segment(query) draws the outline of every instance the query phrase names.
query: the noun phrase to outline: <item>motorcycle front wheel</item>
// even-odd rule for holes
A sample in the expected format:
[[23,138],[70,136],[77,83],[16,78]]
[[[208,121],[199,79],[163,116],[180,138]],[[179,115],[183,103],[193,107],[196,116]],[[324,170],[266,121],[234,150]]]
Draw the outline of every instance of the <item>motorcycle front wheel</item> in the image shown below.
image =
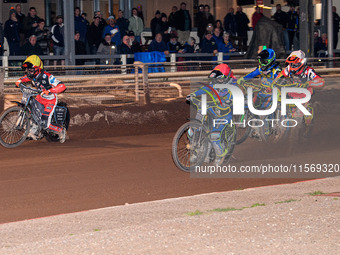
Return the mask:
[[30,127],[29,120],[27,114],[23,110],[23,108],[19,107],[11,107],[2,113],[0,117],[0,144],[7,148],[14,148],[22,144],[26,140]]
[[172,146],[172,158],[176,166],[181,170],[186,172],[190,172],[194,170],[196,166],[201,165],[204,161],[207,155],[208,151],[208,136],[200,123],[193,121],[184,124],[179,128],[175,135],[173,139]]

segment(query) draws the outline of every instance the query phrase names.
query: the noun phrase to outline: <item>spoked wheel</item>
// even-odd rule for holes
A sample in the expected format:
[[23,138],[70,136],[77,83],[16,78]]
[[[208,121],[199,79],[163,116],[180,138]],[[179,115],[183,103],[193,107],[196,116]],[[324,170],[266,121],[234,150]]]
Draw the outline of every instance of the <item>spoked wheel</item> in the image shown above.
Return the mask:
[[197,166],[201,165],[204,161],[207,155],[208,151],[208,137],[201,124],[196,122],[191,121],[184,124],[179,128],[175,135],[173,139],[172,146],[172,157],[175,164],[179,169],[186,172],[190,172],[194,170],[196,165]]
[[244,115],[238,116],[236,118],[235,122],[240,123],[244,123],[244,125],[240,124],[238,124],[237,129],[236,145],[238,145],[242,143],[248,138],[252,128],[248,124],[248,120],[252,119],[251,118],[251,115],[249,111],[247,110]]
[[0,144],[7,148],[14,148],[18,146],[23,143],[26,139],[30,128],[29,121],[27,115],[21,107],[12,107],[3,112],[0,118]]

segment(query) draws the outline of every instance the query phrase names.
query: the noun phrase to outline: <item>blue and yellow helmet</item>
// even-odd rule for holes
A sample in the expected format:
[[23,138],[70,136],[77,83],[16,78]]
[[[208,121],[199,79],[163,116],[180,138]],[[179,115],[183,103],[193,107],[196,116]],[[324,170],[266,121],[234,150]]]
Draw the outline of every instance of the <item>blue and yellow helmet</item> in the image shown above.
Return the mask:
[[266,71],[270,70],[270,68],[274,66],[276,59],[276,55],[274,50],[270,48],[268,48],[266,49],[261,51],[257,56],[257,58],[259,62],[259,64],[261,71]]

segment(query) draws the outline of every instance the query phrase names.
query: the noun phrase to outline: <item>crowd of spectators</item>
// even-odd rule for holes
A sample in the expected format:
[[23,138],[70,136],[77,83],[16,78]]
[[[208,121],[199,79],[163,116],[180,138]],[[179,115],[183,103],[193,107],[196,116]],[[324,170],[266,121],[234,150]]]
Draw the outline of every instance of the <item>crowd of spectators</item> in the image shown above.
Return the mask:
[[[101,55],[111,55],[116,53],[125,54],[132,54],[143,51],[160,51],[166,54],[173,53],[194,53],[198,52],[215,54],[219,52],[227,53],[247,49],[248,33],[250,20],[243,11],[241,6],[237,7],[236,14],[234,8],[230,8],[223,20],[216,20],[213,14],[211,14],[209,5],[200,5],[198,11],[193,19],[194,24],[197,28],[197,35],[201,43],[197,44],[195,39],[189,35],[192,29],[192,19],[184,1],[178,6],[173,6],[169,15],[156,11],[154,17],[150,22],[150,26],[153,40],[146,49],[141,43],[141,34],[145,29],[145,24],[142,5],[132,9],[130,18],[125,17],[123,11],[119,9],[117,18],[112,14],[105,20],[100,11],[96,11],[91,22],[87,21],[87,13],[82,13],[79,7],[74,8],[75,51],[76,55],[96,54]],[[17,4],[14,8],[12,7],[9,12],[9,17],[4,26],[4,30],[0,25],[0,55],[3,49],[3,37],[6,37],[9,48],[9,56],[34,54],[41,55],[64,55],[64,28],[63,17],[58,15],[55,20],[55,24],[49,29],[46,25],[45,20],[39,17],[35,7],[30,7],[27,16],[21,12],[21,5]],[[286,50],[297,49],[299,38],[299,10],[292,5],[287,13],[281,10],[281,5],[277,4],[275,13],[272,18],[283,27]],[[334,47],[336,49],[339,29],[339,17],[334,6],[333,9],[334,33]],[[315,36],[315,50],[325,49],[327,35]],[[260,8],[256,7],[251,19],[253,29],[263,16]],[[84,64],[84,60],[78,60],[76,64]],[[101,64],[108,64],[108,61],[101,60]],[[237,40],[238,45],[234,45]]]

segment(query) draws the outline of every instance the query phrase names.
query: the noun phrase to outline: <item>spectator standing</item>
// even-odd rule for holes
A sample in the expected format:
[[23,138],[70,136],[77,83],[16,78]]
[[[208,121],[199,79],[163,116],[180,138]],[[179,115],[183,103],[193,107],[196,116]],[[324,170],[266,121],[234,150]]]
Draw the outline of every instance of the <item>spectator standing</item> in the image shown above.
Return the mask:
[[237,26],[236,31],[237,29],[237,34],[240,39],[242,42],[243,49],[246,50],[247,46],[248,38],[248,34],[249,26],[248,28],[249,20],[247,16],[243,11],[241,6],[238,6],[237,9],[236,15],[235,15]]
[[129,19],[129,31],[133,31],[135,35],[135,39],[139,42],[141,42],[141,33],[142,33],[144,29],[144,25],[143,20],[139,17],[138,16],[137,10],[138,9],[134,8],[132,10],[132,15]]
[[118,46],[121,44],[121,34],[119,30],[119,27],[116,25],[115,18],[114,16],[108,16],[109,24],[105,27],[103,32],[102,35],[103,40],[107,35],[107,34],[111,34],[111,42]]
[[148,48],[148,51],[151,52],[156,51],[160,52],[164,52],[165,55],[169,54],[169,52],[165,43],[162,39],[162,37],[161,33],[157,33],[159,34],[156,34],[155,38],[150,44]]
[[180,6],[180,10],[177,12],[175,17],[176,23],[176,28],[178,31],[178,41],[183,45],[186,43],[190,36],[190,33],[192,26],[191,22],[191,18],[188,10],[186,10],[186,3],[184,2],[182,2]]
[[43,54],[43,50],[42,49],[37,42],[37,37],[35,35],[31,35],[29,38],[29,41],[24,44],[22,48],[22,54],[27,56],[34,55],[38,55],[38,56]]
[[224,30],[230,34],[232,36],[236,36],[236,17],[234,13],[234,8],[230,8],[229,11],[229,12],[224,18]]
[[204,35],[206,30],[206,26],[204,16],[204,5],[201,5],[200,4],[198,13],[196,15],[196,20],[195,18],[197,30],[197,35],[201,41]]
[[119,10],[118,13],[118,18],[116,23],[119,28],[120,32],[121,32],[121,36],[123,36],[127,34],[129,30],[129,20],[124,17],[124,12],[121,10]]
[[221,36],[224,32],[223,25],[222,26],[222,21],[220,20],[216,20],[214,26],[214,28],[219,28],[220,30]]
[[90,24],[88,20],[87,19],[87,13],[83,12],[81,15],[81,17],[85,20],[87,27],[88,28]]
[[172,9],[172,11],[169,15],[168,19],[169,25],[170,27],[174,28],[176,23],[175,22],[175,15],[178,9],[177,10],[177,6],[173,6]]
[[156,34],[161,32],[161,20],[160,16],[161,18],[160,12],[161,11],[157,10],[154,17],[151,21],[150,26],[151,27],[152,37],[155,37]]
[[294,37],[297,30],[298,22],[298,16],[295,10],[295,8],[294,6],[290,6],[290,9],[287,14],[287,28],[289,39],[289,50],[293,49],[292,48]]
[[48,55],[50,51],[49,48],[50,47],[49,43],[51,38],[51,34],[49,30],[45,26],[45,21],[44,19],[40,19],[38,22],[38,26],[35,31],[34,35],[36,36],[37,42],[37,43],[41,48],[43,52],[43,55]]
[[182,53],[183,51],[182,46],[177,40],[177,36],[175,34],[171,34],[170,36],[170,40],[167,44],[167,49],[169,52],[170,53]]
[[[86,53],[86,48],[85,43],[80,40],[80,33],[77,31],[76,31],[74,36],[75,44],[75,55],[85,55]],[[84,59],[76,59],[76,65],[84,65],[85,61]]]
[[74,12],[74,21],[75,31],[78,31],[80,34],[80,40],[85,43],[86,42],[87,24],[86,20],[80,15],[80,9],[79,7],[75,7]]
[[102,17],[102,15],[101,11],[96,11],[94,15],[94,16],[98,16],[100,17],[99,26],[99,27],[101,31],[102,32],[107,25],[107,24],[106,20]]
[[255,11],[252,16],[252,24],[253,30],[254,30],[258,21],[264,16],[262,12],[261,13],[261,8],[257,6],[255,7]]
[[34,32],[36,28],[38,25],[38,20],[41,19],[37,16],[37,12],[35,7],[30,7],[28,15],[24,18],[23,25],[24,32],[25,36],[25,38],[29,38]]
[[276,6],[276,11],[274,15],[273,14],[273,19],[282,26],[284,32],[284,36],[285,50],[289,51],[289,40],[288,31],[286,30],[287,26],[287,13],[281,10],[281,6],[282,5],[278,4]]
[[169,40],[171,31],[171,27],[169,26],[169,22],[167,21],[167,17],[165,13],[161,13],[161,23],[160,23],[161,25],[160,30],[162,34],[163,40],[163,41],[167,43]]
[[210,53],[217,54],[218,50],[217,44],[213,37],[212,33],[208,32],[206,32],[204,37],[201,43],[201,52],[204,53]]
[[89,27],[87,34],[87,39],[89,46],[90,50],[90,54],[96,54],[99,46],[102,41],[102,31],[100,25],[100,16],[96,15],[95,17],[94,15],[93,21]]
[[319,37],[318,31],[314,31],[314,35],[313,33],[314,39],[314,57],[318,57],[319,55],[318,56],[318,51],[321,50],[322,46],[321,43],[322,45],[322,41],[321,37]]
[[143,27],[145,23],[144,18],[142,7],[142,5],[140,4],[138,5],[137,6],[137,16],[140,17],[143,23]]
[[24,22],[25,16],[21,11],[21,4],[17,4],[15,7],[16,13],[16,17],[18,21],[19,25],[20,42],[20,46],[22,46],[25,42],[25,35],[23,26]]
[[205,24],[209,24],[210,23],[215,24],[215,20],[214,16],[210,13],[210,7],[209,5],[205,5],[204,8],[204,17],[203,15],[205,22],[204,20]]
[[336,7],[334,6],[332,6],[333,22],[333,48],[335,49],[337,48],[338,40],[338,36],[340,25],[340,18],[338,14],[336,12]]
[[131,48],[134,53],[139,52],[141,52],[142,51],[140,43],[136,41],[135,36],[133,32],[134,31],[129,31],[128,34],[130,42]]
[[21,50],[20,47],[20,37],[19,33],[20,29],[17,18],[16,17],[16,12],[14,9],[10,9],[10,16],[8,20],[6,21],[4,29],[4,34],[7,40],[9,47],[9,55],[11,56],[20,55]]
[[[53,46],[54,55],[64,55],[64,28],[63,17],[60,15],[59,14],[56,18],[56,23],[53,27],[52,25],[51,32],[52,36]],[[64,60],[62,60],[62,65],[64,65]],[[54,61],[54,65],[56,65],[56,62],[58,61]]]
[[[117,48],[114,44],[111,39],[111,33],[109,33],[104,35],[104,39],[102,43],[99,45],[98,49],[97,54],[102,55],[104,55],[108,56],[116,53]],[[110,64],[110,61],[107,59],[101,59],[101,64]],[[112,60],[113,62],[115,61],[113,60]]]

